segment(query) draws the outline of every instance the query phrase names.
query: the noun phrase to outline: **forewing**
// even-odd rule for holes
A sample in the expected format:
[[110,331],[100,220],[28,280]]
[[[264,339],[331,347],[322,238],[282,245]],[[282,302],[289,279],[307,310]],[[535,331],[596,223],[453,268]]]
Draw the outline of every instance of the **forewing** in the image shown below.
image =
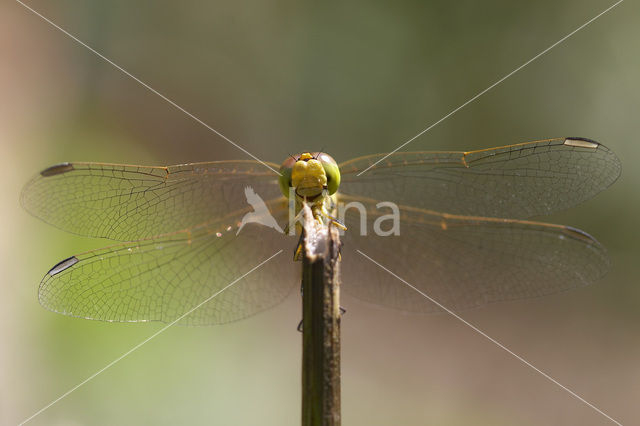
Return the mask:
[[[520,220],[459,216],[400,206],[401,222],[399,236],[379,236],[374,233],[372,224],[382,216],[391,213],[389,208],[375,208],[375,200],[356,199],[367,207],[367,236],[359,236],[359,218],[355,210],[346,211],[347,230],[343,239],[343,288],[345,292],[366,301],[406,311],[433,312],[440,310],[436,305],[357,252],[361,251],[449,309],[457,310],[470,308],[497,301],[535,297],[559,292],[592,283],[605,274],[609,266],[608,258],[603,247],[589,235],[574,228]],[[390,230],[391,220],[380,222],[381,230]]]
[[576,138],[559,138],[468,152],[396,152],[358,176],[362,172],[387,154],[377,154],[345,162],[340,167],[342,176],[341,193],[389,201],[404,205],[462,215],[521,218],[547,214],[568,208],[592,197],[612,184],[620,174],[621,166],[616,155],[603,145],[591,140]]
[[[122,244],[77,255],[59,263],[46,274],[39,288],[39,300],[43,306],[53,311],[73,316],[99,320],[128,322],[149,321],[172,322],[213,295],[212,299],[179,321],[181,324],[200,325],[217,324],[241,319],[277,304],[295,287],[298,277],[290,253],[295,244],[295,238],[289,238],[274,229],[255,223],[246,223],[236,237],[242,214],[225,221],[135,242]],[[274,215],[281,222],[286,216],[286,205],[279,203]],[[253,268],[273,255],[277,255],[251,272]]]
[[46,169],[28,183],[22,193],[22,204],[32,214],[61,229],[82,235],[107,238],[120,241],[131,241],[188,229],[219,218],[247,206],[244,190],[246,186],[251,186],[262,199],[267,200],[277,197],[279,193],[276,174],[256,161],[220,161],[163,167],[154,167],[93,163],[65,163]]

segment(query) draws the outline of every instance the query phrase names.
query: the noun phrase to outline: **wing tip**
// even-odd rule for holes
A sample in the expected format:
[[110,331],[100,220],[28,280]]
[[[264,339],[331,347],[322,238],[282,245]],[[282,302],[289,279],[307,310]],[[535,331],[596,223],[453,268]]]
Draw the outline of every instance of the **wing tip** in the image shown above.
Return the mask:
[[59,262],[50,269],[47,273],[48,276],[52,277],[62,272],[78,263],[79,259],[74,256],[65,259]]
[[595,149],[604,145],[592,139],[581,137],[566,137],[564,141],[564,145],[576,147]]
[[592,236],[586,232],[577,228],[570,226],[563,226],[563,233],[568,236],[572,238],[596,245],[600,245],[600,243]]
[[54,176],[68,172],[74,170],[73,164],[68,162],[63,162],[65,163],[60,163],[49,167],[41,171],[40,174],[43,177],[49,177]]

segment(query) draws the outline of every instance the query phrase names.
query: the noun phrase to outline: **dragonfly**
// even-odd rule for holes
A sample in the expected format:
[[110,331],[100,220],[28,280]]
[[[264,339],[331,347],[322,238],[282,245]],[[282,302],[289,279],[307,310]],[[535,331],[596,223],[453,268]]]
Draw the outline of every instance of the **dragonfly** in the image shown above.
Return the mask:
[[[426,151],[368,155],[337,164],[327,153],[293,156],[280,165],[249,160],[204,162],[169,166],[144,166],[82,162],[62,163],[43,170],[26,185],[21,195],[22,205],[33,215],[58,228],[79,235],[114,240],[111,246],[74,255],[58,263],[45,274],[38,289],[39,303],[51,311],[87,319],[124,322],[160,321],[170,323],[281,249],[290,252],[295,245],[295,235],[254,221],[242,222],[246,214],[254,212],[248,193],[257,193],[275,222],[285,225],[290,217],[287,190],[306,200],[312,199],[318,221],[327,220],[344,225],[341,254],[342,291],[365,302],[410,312],[433,313],[442,309],[357,253],[362,251],[450,310],[463,310],[494,302],[543,296],[594,283],[606,273],[610,265],[606,250],[594,237],[576,228],[530,220],[581,204],[614,183],[622,171],[618,157],[604,145],[586,138],[569,137],[535,141],[472,151]],[[191,325],[219,324],[242,319],[279,304],[299,285],[300,273],[291,256],[278,255],[178,322]],[[389,211],[379,208],[381,202],[391,202],[398,207],[399,233],[379,235],[371,229]],[[329,203],[359,203],[360,209],[345,209],[344,218],[334,219],[324,207]],[[314,174],[295,175],[296,164],[315,160]],[[320,196],[309,189],[316,184],[324,190]]]

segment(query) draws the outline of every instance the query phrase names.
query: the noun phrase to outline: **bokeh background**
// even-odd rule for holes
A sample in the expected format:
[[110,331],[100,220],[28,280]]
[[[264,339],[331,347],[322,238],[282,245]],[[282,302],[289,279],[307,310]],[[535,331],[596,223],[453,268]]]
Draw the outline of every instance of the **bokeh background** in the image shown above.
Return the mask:
[[[339,161],[361,155],[391,150],[612,4],[603,0],[513,1],[352,2],[345,4],[298,2],[197,2],[30,0],[29,5],[259,157],[280,163],[289,153],[323,148]],[[112,324],[70,318],[45,311],[37,302],[37,284],[52,264],[72,254],[108,243],[65,234],[29,216],[18,204],[22,185],[42,168],[65,160],[158,164],[244,158],[248,157],[14,1],[0,4],[0,145],[1,151],[0,424],[17,424],[160,328],[162,324]],[[614,268],[603,280],[590,287],[540,299],[499,304],[463,313],[464,317],[625,425],[640,420],[640,336],[639,193],[640,32],[638,4],[628,0],[409,145],[408,150],[467,150],[559,136],[588,136],[614,149],[623,162],[623,175],[612,188],[577,208],[544,219],[588,230],[609,249]],[[343,321],[343,425],[473,425],[611,424],[603,417],[451,317],[405,315],[343,299],[348,312]],[[32,425],[195,424],[246,425],[299,425],[301,336],[295,329],[300,317],[300,300],[294,293],[280,306],[241,322],[208,328],[173,327],[32,420]]]

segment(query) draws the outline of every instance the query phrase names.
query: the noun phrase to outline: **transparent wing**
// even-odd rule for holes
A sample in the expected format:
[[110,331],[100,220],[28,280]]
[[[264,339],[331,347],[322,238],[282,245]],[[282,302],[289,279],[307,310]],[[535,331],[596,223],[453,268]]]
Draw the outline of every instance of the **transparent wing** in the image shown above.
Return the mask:
[[[217,296],[181,320],[182,324],[198,325],[219,324],[243,318],[275,305],[283,299],[299,281],[290,253],[296,240],[264,225],[247,223],[236,237],[242,214],[226,220],[153,238],[92,251],[66,259],[55,266],[46,274],[39,288],[39,300],[43,306],[53,311],[73,316],[106,321],[173,321],[214,294],[220,292]],[[281,253],[226,289],[224,288],[282,249],[287,253]],[[276,219],[282,220],[287,211],[284,202],[279,202],[275,212]]]
[[[347,210],[345,220],[348,228],[343,239],[342,287],[345,292],[366,301],[406,311],[421,312],[435,312],[441,309],[359,254],[360,250],[448,308],[455,310],[470,308],[497,301],[536,297],[590,284],[606,273],[609,263],[605,250],[596,240],[582,231],[569,227],[519,220],[451,215],[415,208],[400,206],[401,219],[399,236],[378,236],[373,232],[373,223],[391,212],[389,208],[376,209],[376,200],[346,197],[345,202],[358,201],[367,207],[367,236],[359,236],[360,217],[355,210]],[[378,224],[383,231],[391,228],[391,220],[384,220]]]
[[594,141],[578,138],[559,138],[468,152],[396,152],[361,175],[356,175],[383,158],[385,154],[372,155],[348,161],[340,165],[342,177],[340,193],[378,199],[416,207],[456,214],[498,217],[527,218],[565,209],[592,197],[613,183],[620,174],[621,167],[618,158],[606,147]]
[[120,241],[131,241],[191,228],[247,206],[244,191],[245,186],[251,186],[262,199],[267,200],[280,196],[276,174],[256,161],[221,161],[163,167],[154,167],[93,163],[65,163],[45,169],[25,186],[21,198],[23,206],[32,214],[61,229],[82,235],[107,238]]

